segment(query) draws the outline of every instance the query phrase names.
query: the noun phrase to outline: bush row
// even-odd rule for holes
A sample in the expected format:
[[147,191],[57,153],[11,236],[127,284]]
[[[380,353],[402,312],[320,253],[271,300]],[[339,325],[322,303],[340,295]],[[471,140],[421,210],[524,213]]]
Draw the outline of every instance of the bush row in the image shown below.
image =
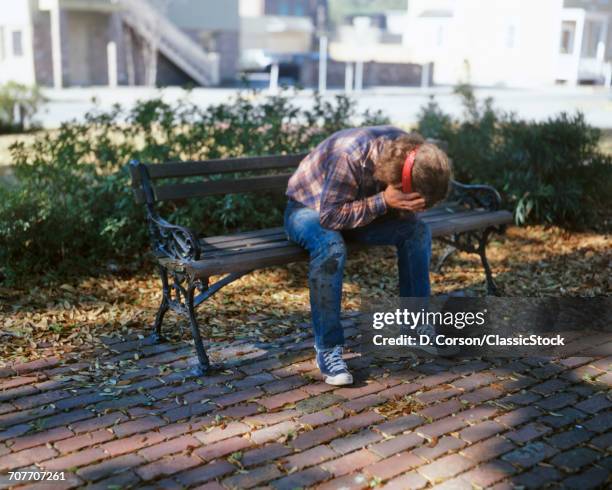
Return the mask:
[[[25,274],[43,274],[50,280],[68,274],[90,273],[112,261],[138,263],[147,243],[143,208],[134,204],[126,164],[133,159],[148,162],[157,162],[302,152],[312,148],[331,133],[354,124],[376,125],[389,122],[379,113],[357,114],[354,102],[341,95],[329,102],[316,97],[312,109],[299,109],[286,94],[259,100],[251,93],[246,93],[227,103],[201,108],[186,99],[171,105],[159,98],[138,103],[128,111],[117,105],[108,111],[93,110],[80,122],[73,121],[39,138],[32,144],[17,143],[11,147],[17,185],[0,189],[0,266],[9,282],[15,282]],[[266,226],[279,226],[285,199],[280,195],[253,195],[245,194],[192,200],[179,207],[167,204],[161,213],[172,221],[188,225],[210,234]]]
[[502,192],[505,205],[514,211],[516,224],[554,224],[572,229],[597,225],[603,220],[602,213],[608,212],[612,204],[612,158],[599,150],[600,130],[587,124],[583,115],[562,113],[542,122],[520,120],[513,114],[496,110],[491,99],[477,100],[470,86],[458,86],[455,91],[462,99],[464,110],[463,118],[455,119],[445,113],[434,98],[420,112],[418,130],[426,136],[440,139],[448,142],[448,151],[455,163],[455,175],[459,181],[491,184]]
[[[73,121],[36,139],[32,144],[17,143],[11,148],[17,184],[0,189],[0,271],[13,283],[26,274],[42,274],[52,280],[70,273],[90,273],[112,261],[139,264],[147,243],[142,207],[133,202],[126,165],[132,159],[149,162],[305,152],[335,131],[354,125],[375,125],[389,122],[381,113],[357,114],[354,102],[340,95],[330,102],[316,97],[311,109],[299,109],[286,94],[261,99],[248,92],[238,96],[235,100],[203,109],[186,99],[171,105],[158,98],[138,103],[129,111],[117,105],[108,111],[93,110],[80,122]],[[491,100],[478,101],[469,87],[458,87],[465,109],[463,118],[453,119],[433,99],[421,111],[418,128],[423,135],[447,141],[458,181],[490,184],[502,191],[507,206],[514,211],[517,223],[550,223],[572,228],[597,224],[599,214],[612,204],[611,158],[598,151],[599,131],[586,123],[582,115],[561,114],[544,122],[527,122],[495,109]],[[172,221],[213,234],[280,224],[284,202],[283,195],[245,195],[217,196],[164,207],[161,213]]]

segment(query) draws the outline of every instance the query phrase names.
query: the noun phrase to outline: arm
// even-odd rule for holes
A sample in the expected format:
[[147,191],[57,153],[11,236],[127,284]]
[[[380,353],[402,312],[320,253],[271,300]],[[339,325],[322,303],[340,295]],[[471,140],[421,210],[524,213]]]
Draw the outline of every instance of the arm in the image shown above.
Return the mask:
[[330,165],[324,184],[320,205],[320,222],[323,227],[336,230],[356,228],[367,224],[388,211],[382,191],[366,198],[358,200],[360,182],[354,171],[355,166],[349,161],[347,155],[342,154],[334,165]]

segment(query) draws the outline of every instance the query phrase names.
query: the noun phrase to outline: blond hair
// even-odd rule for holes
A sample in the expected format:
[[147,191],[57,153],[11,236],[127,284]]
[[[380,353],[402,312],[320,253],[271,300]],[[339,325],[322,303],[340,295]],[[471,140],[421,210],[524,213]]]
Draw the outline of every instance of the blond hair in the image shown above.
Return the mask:
[[392,140],[385,141],[376,163],[374,177],[385,184],[392,185],[400,184],[402,180],[402,172],[406,157],[410,151],[418,148],[412,174],[413,191],[419,193],[425,198],[427,207],[430,207],[441,201],[448,195],[450,182],[452,175],[451,165],[445,152],[432,143],[426,142],[422,136],[417,133],[411,133]]

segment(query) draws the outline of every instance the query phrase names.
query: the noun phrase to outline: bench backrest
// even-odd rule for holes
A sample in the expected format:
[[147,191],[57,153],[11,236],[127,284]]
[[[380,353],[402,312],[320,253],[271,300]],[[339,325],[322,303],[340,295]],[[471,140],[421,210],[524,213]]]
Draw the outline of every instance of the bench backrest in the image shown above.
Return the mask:
[[[172,162],[160,164],[147,164],[132,162],[129,166],[135,198],[138,203],[177,200],[234,193],[257,192],[275,190],[282,191],[286,190],[288,179],[307,153],[282,155],[196,161]],[[203,177],[202,181],[163,183],[168,179],[176,180],[194,177]],[[228,175],[245,172],[264,173],[263,175],[250,175],[236,178]],[[149,200],[147,200],[147,183],[151,191]],[[266,176],[265,171],[276,171]],[[280,169],[287,172],[277,173]],[[143,177],[147,182],[143,185]]]

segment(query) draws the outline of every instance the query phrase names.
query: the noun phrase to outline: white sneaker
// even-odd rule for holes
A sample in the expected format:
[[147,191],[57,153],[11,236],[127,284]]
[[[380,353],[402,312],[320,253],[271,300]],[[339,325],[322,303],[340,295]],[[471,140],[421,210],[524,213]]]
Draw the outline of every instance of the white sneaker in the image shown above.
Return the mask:
[[320,350],[316,350],[316,363],[324,377],[325,382],[328,384],[337,386],[353,384],[353,378],[345,362],[342,357],[343,350],[342,346],[337,346],[333,348]]

